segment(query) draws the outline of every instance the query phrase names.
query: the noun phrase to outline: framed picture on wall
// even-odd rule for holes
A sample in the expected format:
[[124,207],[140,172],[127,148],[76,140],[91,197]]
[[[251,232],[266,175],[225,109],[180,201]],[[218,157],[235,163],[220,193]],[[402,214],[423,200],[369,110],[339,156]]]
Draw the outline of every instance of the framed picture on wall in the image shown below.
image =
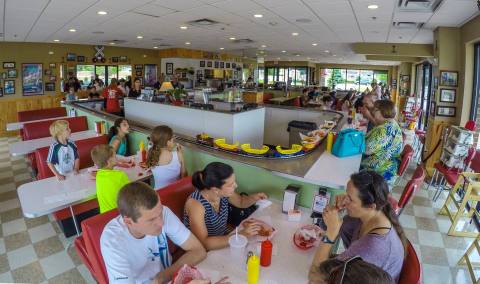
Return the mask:
[[173,63],[166,63],[166,75],[173,75]]
[[142,75],[142,71],[137,71],[139,70],[135,71],[135,75],[138,77],[141,77]]
[[235,69],[236,67],[236,63],[234,61],[232,64],[232,68]]
[[10,78],[17,78],[17,70],[15,69],[10,69],[8,70],[7,71],[7,77]]
[[134,64],[134,69],[137,71],[142,71],[143,69],[143,65],[141,64],[136,64],[135,66]]
[[56,67],[56,63],[50,63],[49,66],[49,68],[51,68],[55,69]]
[[200,61],[200,67],[205,67],[205,61]]
[[455,117],[456,113],[456,107],[442,106],[437,106],[437,109],[436,116],[453,117]]
[[[150,87],[154,85],[156,83],[157,79],[157,65],[153,64],[145,64],[144,69],[145,69],[144,74],[144,82],[145,86],[149,86]],[[172,65],[173,67],[173,62]]]
[[456,97],[456,89],[451,89],[441,88],[440,91],[440,95],[439,100],[440,102],[444,102],[455,103]]
[[225,64],[225,68],[230,68],[230,63],[228,62],[226,63]]
[[215,61],[214,64],[214,68],[219,68],[220,63],[219,65],[219,63],[221,62]]
[[44,94],[43,83],[42,79],[43,75],[42,68],[42,64],[36,63],[27,63],[22,65],[22,91],[24,96],[36,95],[40,95]]
[[85,56],[77,56],[77,62],[85,62],[86,60],[85,61]]
[[113,63],[118,63],[119,61],[119,57],[112,57],[111,60]]
[[3,68],[6,69],[15,68],[15,62],[3,62]]
[[15,94],[15,80],[4,80],[4,94],[7,95],[11,94]]
[[401,78],[402,82],[409,82],[410,80],[410,76],[408,75],[402,75]]
[[1,78],[4,79],[8,78],[7,77],[7,72],[2,72],[1,74]]
[[76,58],[76,54],[72,53],[67,53],[66,60],[67,61],[76,61],[77,57]]
[[211,69],[212,65],[212,61],[208,61],[207,63],[207,67],[210,67]]
[[49,77],[49,81],[51,82],[55,82],[56,80],[56,76],[52,75],[50,76]]
[[225,67],[224,62],[220,62],[220,68],[224,68]]
[[127,62],[127,56],[120,56],[119,58],[119,62]]
[[0,97],[3,97],[3,87],[0,87]]
[[431,102],[430,109],[430,115],[431,117],[435,117],[436,103],[433,99]]
[[50,69],[48,69],[44,71],[44,74],[47,76],[51,75],[52,73]]
[[47,82],[46,84],[45,82],[45,91],[50,92],[54,92],[55,90],[55,83],[51,82]]
[[456,71],[440,71],[440,86],[444,86],[457,87],[458,85],[458,72]]

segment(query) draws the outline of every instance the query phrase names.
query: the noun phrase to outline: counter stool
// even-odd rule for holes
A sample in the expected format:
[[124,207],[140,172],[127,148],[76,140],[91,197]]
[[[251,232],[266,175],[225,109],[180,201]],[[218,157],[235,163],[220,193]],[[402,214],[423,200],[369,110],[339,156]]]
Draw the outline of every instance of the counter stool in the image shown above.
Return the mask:
[[[459,175],[457,182],[449,194],[439,214],[448,216],[452,223],[452,224],[447,234],[451,236],[472,237],[477,237],[478,232],[473,232],[457,231],[456,228],[457,224],[461,217],[465,217],[472,218],[476,211],[477,204],[480,200],[480,173],[474,173],[464,172]],[[457,200],[456,196],[460,189],[464,189],[462,200]],[[452,204],[455,206],[457,210],[453,212],[448,206]],[[467,203],[469,203],[470,208],[466,214],[465,212]]]
[[401,161],[397,170],[397,174],[398,178],[395,180],[394,185],[395,187],[402,180],[406,170],[413,156],[414,151],[411,145],[407,144],[408,145],[405,145],[403,150],[401,154]]
[[425,143],[425,137],[426,133],[424,130],[416,129],[415,132],[415,137],[414,144],[413,149],[414,147],[415,152],[413,160],[419,162],[419,161],[421,158]]
[[[477,237],[472,243],[465,253],[460,259],[458,262],[458,265],[466,265],[469,271],[471,279],[472,279],[472,283],[480,283],[480,276],[477,280],[474,269],[480,267],[480,262],[477,262],[471,261],[470,256],[472,252],[476,249],[476,253],[480,255],[480,234],[478,234]],[[480,217],[477,211],[477,217]]]

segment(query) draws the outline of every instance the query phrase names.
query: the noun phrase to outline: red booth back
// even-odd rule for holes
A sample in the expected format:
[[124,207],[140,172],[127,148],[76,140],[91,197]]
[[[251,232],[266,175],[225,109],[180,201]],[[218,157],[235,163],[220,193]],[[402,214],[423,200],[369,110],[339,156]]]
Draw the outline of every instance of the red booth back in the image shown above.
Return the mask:
[[422,272],[421,265],[418,258],[414,248],[412,244],[408,240],[407,254],[401,271],[399,280],[397,284],[421,284]]
[[397,171],[397,175],[400,176],[403,174],[407,167],[412,157],[414,152],[412,146],[408,144],[406,145],[405,145],[401,155],[401,161],[399,167]]
[[38,120],[58,117],[67,116],[66,108],[62,107],[57,107],[55,108],[50,108],[37,110],[21,111],[17,113],[17,118],[19,122],[22,122],[34,120]]
[[[50,125],[57,119],[48,120],[39,122],[28,123],[24,124],[23,130],[24,140],[29,140],[47,137],[51,136],[49,130]],[[72,133],[77,132],[88,130],[87,118],[84,116],[77,117],[70,117],[63,119],[69,122],[69,126]]]

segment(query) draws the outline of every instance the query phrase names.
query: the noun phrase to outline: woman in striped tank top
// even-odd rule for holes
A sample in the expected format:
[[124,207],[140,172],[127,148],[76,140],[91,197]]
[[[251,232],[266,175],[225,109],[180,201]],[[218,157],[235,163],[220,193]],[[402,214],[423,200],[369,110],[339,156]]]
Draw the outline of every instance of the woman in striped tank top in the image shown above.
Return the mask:
[[[195,235],[202,243],[207,250],[220,249],[228,246],[228,239],[234,232],[227,233],[228,203],[240,208],[245,208],[249,207],[259,200],[267,198],[266,193],[258,193],[247,196],[242,196],[234,191],[237,187],[232,167],[226,164],[219,162],[212,162],[206,166],[204,170],[194,173],[192,177],[192,182],[196,190],[190,196],[185,205],[184,223]],[[257,235],[260,228],[259,224],[255,223],[251,223],[238,232],[248,237]]]

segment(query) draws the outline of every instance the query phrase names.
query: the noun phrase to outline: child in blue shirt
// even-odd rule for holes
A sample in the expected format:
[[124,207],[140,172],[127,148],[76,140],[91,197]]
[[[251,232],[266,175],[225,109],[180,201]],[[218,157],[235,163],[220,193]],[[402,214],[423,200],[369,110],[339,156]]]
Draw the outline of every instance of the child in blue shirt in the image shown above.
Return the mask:
[[47,164],[58,180],[64,180],[67,173],[74,172],[74,174],[78,174],[80,165],[78,151],[76,146],[72,141],[68,140],[71,133],[68,122],[64,120],[57,120],[51,124],[49,129],[50,133],[55,140],[55,141],[50,147],[47,160]]

